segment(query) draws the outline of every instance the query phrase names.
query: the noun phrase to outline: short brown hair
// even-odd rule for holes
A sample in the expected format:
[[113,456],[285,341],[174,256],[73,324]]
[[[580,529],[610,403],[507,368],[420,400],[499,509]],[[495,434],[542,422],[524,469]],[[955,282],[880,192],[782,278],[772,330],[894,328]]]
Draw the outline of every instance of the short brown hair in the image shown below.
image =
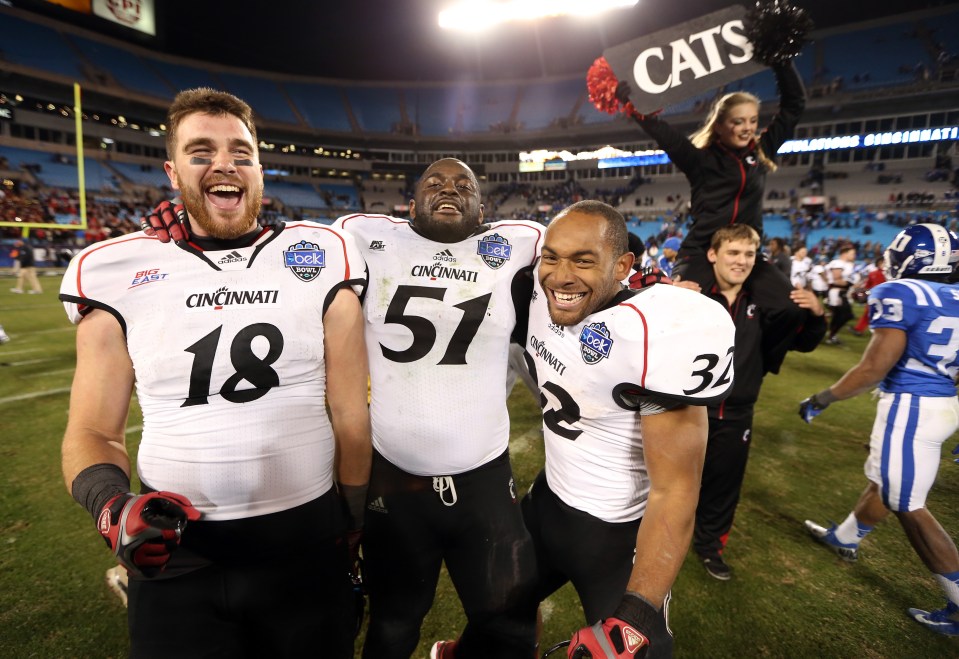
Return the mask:
[[760,244],[760,236],[751,226],[744,224],[731,224],[721,228],[714,233],[711,240],[710,248],[717,252],[723,242],[730,242],[744,240],[751,241],[757,249]]
[[182,91],[176,96],[168,111],[167,122],[166,147],[168,159],[172,160],[175,154],[177,137],[176,132],[179,125],[185,117],[197,113],[201,113],[216,116],[232,115],[240,119],[250,132],[255,146],[257,139],[257,135],[251,107],[245,102],[234,95],[209,88],[197,88]]

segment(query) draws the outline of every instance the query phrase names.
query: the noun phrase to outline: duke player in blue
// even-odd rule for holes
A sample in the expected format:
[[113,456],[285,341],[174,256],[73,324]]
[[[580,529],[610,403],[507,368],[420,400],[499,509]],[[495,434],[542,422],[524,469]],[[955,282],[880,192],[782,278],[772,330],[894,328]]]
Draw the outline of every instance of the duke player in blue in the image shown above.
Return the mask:
[[896,515],[915,551],[933,574],[948,598],[945,608],[932,611],[910,608],[909,615],[936,633],[959,636],[959,554],[954,542],[926,507],[926,497],[936,478],[943,443],[959,428],[959,411],[955,383],[959,368],[959,285],[945,283],[959,261],[959,237],[937,224],[913,225],[899,233],[885,252],[885,268],[888,281],[872,289],[869,298],[873,335],[860,361],[830,387],[802,401],[799,414],[808,423],[833,402],[853,397],[879,385],[880,396],[864,473],[870,481],[853,510],[841,524],[826,528],[808,520],[804,524],[812,536],[847,561],[857,561],[859,542],[891,511]]

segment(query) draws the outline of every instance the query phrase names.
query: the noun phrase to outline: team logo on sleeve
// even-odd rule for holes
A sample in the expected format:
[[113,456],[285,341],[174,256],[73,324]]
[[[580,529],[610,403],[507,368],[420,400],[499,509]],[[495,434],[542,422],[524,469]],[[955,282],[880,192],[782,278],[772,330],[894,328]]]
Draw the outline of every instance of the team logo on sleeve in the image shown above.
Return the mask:
[[579,338],[581,354],[585,362],[590,365],[598,363],[603,358],[609,357],[610,352],[613,342],[610,336],[610,332],[604,322],[589,324],[583,328]]
[[300,241],[283,252],[284,263],[285,267],[290,269],[297,278],[305,282],[311,281],[317,278],[325,265],[325,250],[320,248],[317,244]]
[[510,259],[512,247],[506,239],[498,234],[494,234],[489,236],[484,236],[478,243],[477,248],[477,252],[488,266],[494,269],[500,268],[504,263]]

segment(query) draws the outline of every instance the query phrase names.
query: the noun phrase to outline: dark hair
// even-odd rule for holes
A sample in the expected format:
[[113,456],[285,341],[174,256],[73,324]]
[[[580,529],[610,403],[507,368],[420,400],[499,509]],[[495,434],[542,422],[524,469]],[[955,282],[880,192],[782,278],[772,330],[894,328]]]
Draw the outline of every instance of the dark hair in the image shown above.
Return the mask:
[[607,228],[605,241],[618,257],[630,251],[629,246],[628,233],[624,216],[612,206],[597,200],[584,200],[575,203],[561,211],[554,220],[570,213],[575,212],[602,217],[606,220]]
[[250,132],[255,146],[257,139],[256,129],[252,116],[252,110],[248,104],[234,95],[209,88],[198,88],[182,91],[177,94],[168,110],[166,144],[168,159],[172,160],[175,155],[177,138],[176,131],[183,119],[192,114],[199,113],[217,116],[231,115],[240,119]]

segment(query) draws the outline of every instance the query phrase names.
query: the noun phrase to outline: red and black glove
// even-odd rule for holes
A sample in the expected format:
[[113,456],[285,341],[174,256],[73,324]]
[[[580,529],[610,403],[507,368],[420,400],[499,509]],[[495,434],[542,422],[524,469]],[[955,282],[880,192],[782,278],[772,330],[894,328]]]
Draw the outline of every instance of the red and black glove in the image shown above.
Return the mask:
[[163,491],[140,495],[127,493],[118,495],[109,500],[101,511],[97,521],[98,530],[121,564],[133,574],[152,578],[163,570],[180,541],[183,530],[188,522],[200,519],[201,513],[182,495]]
[[628,280],[630,289],[641,289],[652,285],[661,283],[666,284],[673,284],[672,280],[658,267],[654,265],[649,265],[642,269],[633,273]]
[[188,240],[190,236],[186,212],[182,204],[174,204],[169,201],[163,201],[154,208],[152,212],[141,220],[141,228],[149,235],[154,236],[162,242],[167,243],[171,241],[178,242],[182,240]]
[[672,638],[667,626],[664,611],[658,611],[638,595],[627,593],[613,615],[589,627],[581,629],[573,635],[568,651],[568,659],[629,659],[671,655]]

